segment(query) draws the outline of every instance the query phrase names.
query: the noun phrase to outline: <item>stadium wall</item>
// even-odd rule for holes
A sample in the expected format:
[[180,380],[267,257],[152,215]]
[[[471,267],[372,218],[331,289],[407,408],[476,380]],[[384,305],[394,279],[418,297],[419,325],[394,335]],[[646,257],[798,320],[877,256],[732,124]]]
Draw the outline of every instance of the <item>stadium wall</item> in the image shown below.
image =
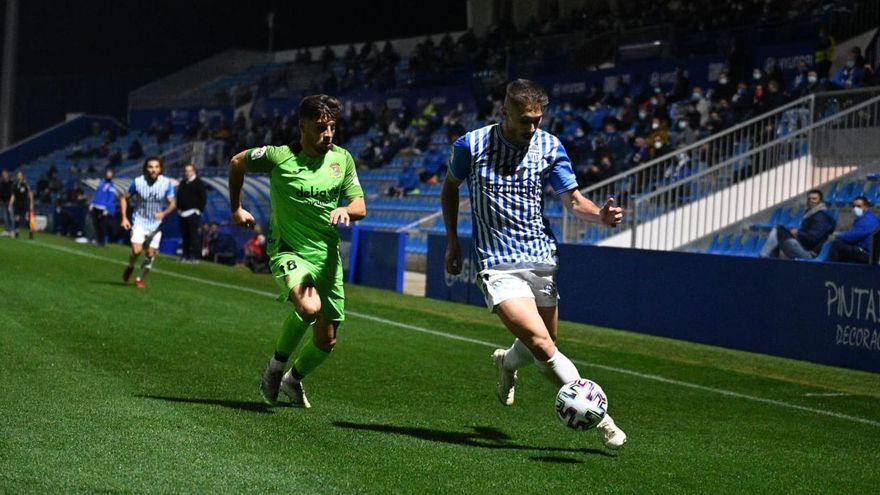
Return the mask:
[[[558,275],[561,319],[808,361],[880,373],[880,268],[873,266],[776,260],[564,244],[559,251],[561,269]],[[431,236],[428,245],[427,297],[482,305],[482,297],[474,283],[475,265],[469,260],[461,277],[448,276],[443,269],[445,236]],[[463,248],[469,249],[470,241],[464,240]]]
[[403,292],[406,258],[406,249],[407,234],[365,229],[355,227],[350,230],[350,254],[346,282],[401,292]]

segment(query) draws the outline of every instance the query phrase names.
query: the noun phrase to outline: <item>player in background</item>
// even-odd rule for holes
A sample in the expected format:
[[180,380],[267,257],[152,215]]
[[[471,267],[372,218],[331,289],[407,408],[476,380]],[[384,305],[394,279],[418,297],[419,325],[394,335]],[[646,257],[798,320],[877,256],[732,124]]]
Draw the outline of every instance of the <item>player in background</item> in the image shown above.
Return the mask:
[[[463,181],[468,181],[473,223],[473,246],[479,264],[478,283],[484,294],[488,306],[516,338],[510,349],[498,349],[491,355],[498,371],[498,398],[505,405],[513,405],[517,369],[533,361],[541,373],[558,386],[582,378],[575,366],[556,346],[558,323],[556,276],[557,264],[557,243],[551,230],[543,218],[543,193],[548,182],[565,206],[578,218],[615,227],[622,219],[622,211],[610,198],[601,209],[579,193],[570,160],[559,139],[538,128],[548,101],[546,91],[535,82],[519,79],[508,84],[502,112],[503,121],[467,133],[454,143],[452,160],[441,193],[442,208],[447,235],[446,270],[453,275],[461,272],[462,254],[457,234],[459,198],[459,187]],[[627,437],[607,414],[597,427],[607,447],[617,449],[625,443]]]
[[[343,264],[339,252],[340,239],[337,225],[365,218],[366,212],[363,191],[357,178],[354,160],[349,152],[332,142],[343,107],[338,100],[325,94],[304,97],[299,108],[300,141],[289,145],[260,147],[242,151],[231,159],[229,173],[229,186],[232,217],[236,224],[253,228],[256,219],[241,205],[241,190],[246,172],[270,173],[270,196],[272,207],[268,244],[271,271],[280,288],[279,301],[291,301],[293,308],[283,325],[272,357],[266,365],[259,390],[267,404],[276,405],[280,388],[290,399],[293,406],[310,408],[301,381],[328,358],[335,345],[338,329],[344,318]],[[313,336],[300,347],[288,371],[283,372],[306,330],[313,325]],[[349,202],[347,206],[340,205],[343,198]]]
[[[152,268],[162,235],[160,228],[163,219],[175,209],[176,203],[173,182],[162,174],[164,169],[162,160],[158,157],[148,157],[143,164],[143,175],[134,179],[126,193],[120,197],[121,224],[124,229],[131,230],[131,252],[128,264],[123,274],[123,281],[128,282],[134,270],[134,265],[141,252],[145,250],[145,255],[140,274],[135,281],[136,288],[146,288],[144,279]],[[133,223],[129,221],[127,214],[129,202],[135,195],[139,200],[133,215]]]

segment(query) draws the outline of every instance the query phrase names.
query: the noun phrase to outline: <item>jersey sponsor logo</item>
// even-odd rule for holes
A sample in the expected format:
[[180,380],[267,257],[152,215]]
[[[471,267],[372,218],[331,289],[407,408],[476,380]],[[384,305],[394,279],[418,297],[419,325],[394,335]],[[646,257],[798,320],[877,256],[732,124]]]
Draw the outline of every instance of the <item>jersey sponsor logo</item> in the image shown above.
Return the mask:
[[307,199],[313,198],[323,202],[337,200],[340,192],[340,187],[338,186],[327,189],[317,189],[310,185],[308,189],[301,186],[295,190],[296,197]]
[[265,155],[267,151],[267,148],[268,147],[264,146],[259,148],[255,148],[251,153],[251,158],[252,160],[256,160],[261,158]]
[[329,167],[331,177],[335,178],[339,178],[342,174],[341,167],[339,164],[334,162]]

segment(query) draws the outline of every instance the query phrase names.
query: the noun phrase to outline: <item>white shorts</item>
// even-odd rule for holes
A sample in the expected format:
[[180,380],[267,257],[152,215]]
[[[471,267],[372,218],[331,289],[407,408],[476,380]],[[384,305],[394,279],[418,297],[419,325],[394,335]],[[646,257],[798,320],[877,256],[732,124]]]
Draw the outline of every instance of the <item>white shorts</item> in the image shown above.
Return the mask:
[[479,272],[477,282],[485,297],[486,303],[489,309],[493,309],[499,304],[506,300],[516,298],[534,298],[537,307],[551,307],[556,306],[559,298],[556,282],[556,268],[550,269],[536,269],[498,270],[489,269]]
[[[142,227],[133,225],[131,233],[131,244],[143,244],[150,232]],[[161,230],[159,230],[150,241],[149,246],[154,249],[158,249],[160,245],[162,234]]]

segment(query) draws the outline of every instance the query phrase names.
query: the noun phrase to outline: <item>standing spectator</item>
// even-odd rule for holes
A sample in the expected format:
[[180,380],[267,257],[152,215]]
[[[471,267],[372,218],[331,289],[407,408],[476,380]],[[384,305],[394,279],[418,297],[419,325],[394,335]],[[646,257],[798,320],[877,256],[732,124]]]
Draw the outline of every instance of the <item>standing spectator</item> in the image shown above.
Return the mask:
[[0,204],[2,204],[5,229],[3,236],[9,236],[13,235],[14,227],[14,221],[10,204],[13,188],[13,184],[8,170],[3,169],[0,175]]
[[268,262],[268,258],[266,254],[266,238],[263,234],[260,226],[256,225],[253,230],[253,236],[243,245],[244,255],[244,263],[253,273],[266,273],[270,272]]
[[99,184],[89,206],[89,209],[95,231],[94,245],[104,246],[107,233],[109,232],[110,220],[115,216],[117,208],[117,199],[115,187],[113,181],[114,170],[108,166],[105,171],[105,176]]
[[821,79],[827,79],[834,55],[835,49],[835,41],[833,37],[827,34],[827,29],[823,26],[820,29],[816,43],[815,62],[816,71]]
[[771,231],[765,244],[760,253],[761,258],[778,257],[780,252],[790,259],[811,259],[815,257],[816,253],[835,228],[836,222],[827,211],[827,207],[823,201],[823,193],[818,190],[810,190],[807,196],[807,208],[799,228],[789,229],[781,225],[776,226]]
[[20,232],[21,225],[28,225],[29,234],[29,238],[33,240],[33,231],[30,225],[29,216],[34,210],[34,195],[22,171],[18,171],[12,189],[12,195],[10,199],[9,206],[13,213],[15,225],[14,224],[13,236],[18,239]]
[[870,210],[871,204],[865,196],[859,196],[854,199],[852,204],[855,221],[849,230],[835,235],[830,241],[831,245],[827,261],[834,261],[869,264],[872,239],[873,234],[880,228],[880,219]]
[[187,164],[184,169],[185,177],[179,184],[177,196],[180,226],[183,244],[181,261],[187,263],[191,262],[196,263],[200,258],[200,241],[198,233],[201,222],[201,213],[205,207],[207,193],[205,183],[197,176],[194,164]]

